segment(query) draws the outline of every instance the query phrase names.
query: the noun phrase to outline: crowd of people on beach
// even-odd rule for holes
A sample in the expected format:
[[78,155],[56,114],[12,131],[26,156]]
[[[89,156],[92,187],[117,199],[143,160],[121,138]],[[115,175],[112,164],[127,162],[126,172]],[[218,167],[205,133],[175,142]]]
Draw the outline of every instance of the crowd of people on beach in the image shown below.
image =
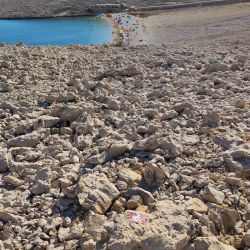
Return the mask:
[[121,14],[116,14],[112,17],[119,30],[119,35],[123,42],[125,42],[127,44],[133,44],[133,42],[143,42],[142,36],[142,32],[145,31],[145,27],[143,23],[140,20],[138,16],[135,16],[123,13],[119,13]]

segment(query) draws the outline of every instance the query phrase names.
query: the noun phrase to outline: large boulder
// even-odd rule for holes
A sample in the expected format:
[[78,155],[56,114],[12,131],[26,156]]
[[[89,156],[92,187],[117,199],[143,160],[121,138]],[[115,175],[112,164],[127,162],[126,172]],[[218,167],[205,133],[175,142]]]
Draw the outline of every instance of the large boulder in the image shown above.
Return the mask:
[[180,250],[186,247],[190,238],[188,234],[191,220],[189,216],[182,207],[176,205],[170,201],[161,201],[156,204],[156,209],[153,213],[149,214],[136,211],[127,211],[112,218],[113,226],[107,229],[109,238],[106,250],[117,250],[115,249],[128,250],[134,249],[153,250],[159,249],[170,250],[176,249]]
[[103,214],[108,210],[112,203],[115,198],[119,195],[119,191],[118,190],[112,182],[107,178],[105,174],[94,173],[92,174],[87,174],[82,176],[79,181],[77,189],[77,194],[79,201],[80,205],[85,209],[94,211],[94,212],[99,214]]

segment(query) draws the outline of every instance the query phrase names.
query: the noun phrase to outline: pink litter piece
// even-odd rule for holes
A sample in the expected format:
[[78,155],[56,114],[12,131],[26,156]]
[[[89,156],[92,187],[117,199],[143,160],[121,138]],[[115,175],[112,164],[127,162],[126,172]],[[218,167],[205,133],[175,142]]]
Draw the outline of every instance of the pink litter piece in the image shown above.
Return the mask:
[[141,224],[147,224],[149,221],[148,217],[144,215],[137,212],[129,211],[127,214],[129,218],[130,218],[132,223]]

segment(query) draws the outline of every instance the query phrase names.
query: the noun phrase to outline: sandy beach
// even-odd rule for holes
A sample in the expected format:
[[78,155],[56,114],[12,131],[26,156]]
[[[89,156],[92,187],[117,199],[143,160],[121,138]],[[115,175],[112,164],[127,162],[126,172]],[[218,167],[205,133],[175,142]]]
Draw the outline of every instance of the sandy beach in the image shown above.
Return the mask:
[[[163,13],[150,15],[142,18],[140,15],[132,15],[124,13],[116,14],[109,18],[114,28],[114,33],[116,34],[114,42],[116,43],[118,38],[128,45],[144,45],[149,44],[158,45],[165,44],[174,46],[179,45],[199,43],[216,42],[220,40],[227,40],[229,41],[236,38],[250,40],[250,3],[243,3],[234,5],[199,8],[191,9],[168,11]],[[122,36],[121,38],[120,30],[122,30]]]
[[162,44],[177,45],[188,45],[188,44],[213,42],[229,40],[236,38],[250,40],[250,3],[244,3],[240,4],[216,7],[211,7],[188,9],[182,10],[170,11],[157,15],[153,15],[142,19],[146,28],[146,32],[143,40],[147,44],[153,44],[158,45]]

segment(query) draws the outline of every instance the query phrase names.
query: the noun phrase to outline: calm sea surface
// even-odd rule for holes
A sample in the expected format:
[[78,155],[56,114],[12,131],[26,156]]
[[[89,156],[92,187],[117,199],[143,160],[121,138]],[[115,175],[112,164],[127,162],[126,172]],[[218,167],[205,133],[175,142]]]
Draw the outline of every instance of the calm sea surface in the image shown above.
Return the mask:
[[99,18],[89,18],[81,17],[79,18],[59,18],[37,19],[27,19],[17,20],[19,19],[6,20],[0,19],[0,42],[3,42],[7,44],[14,44],[20,42],[22,42],[27,45],[57,45],[80,44],[86,45],[95,44],[100,44],[107,43],[112,41],[112,27],[110,23],[103,19]]

